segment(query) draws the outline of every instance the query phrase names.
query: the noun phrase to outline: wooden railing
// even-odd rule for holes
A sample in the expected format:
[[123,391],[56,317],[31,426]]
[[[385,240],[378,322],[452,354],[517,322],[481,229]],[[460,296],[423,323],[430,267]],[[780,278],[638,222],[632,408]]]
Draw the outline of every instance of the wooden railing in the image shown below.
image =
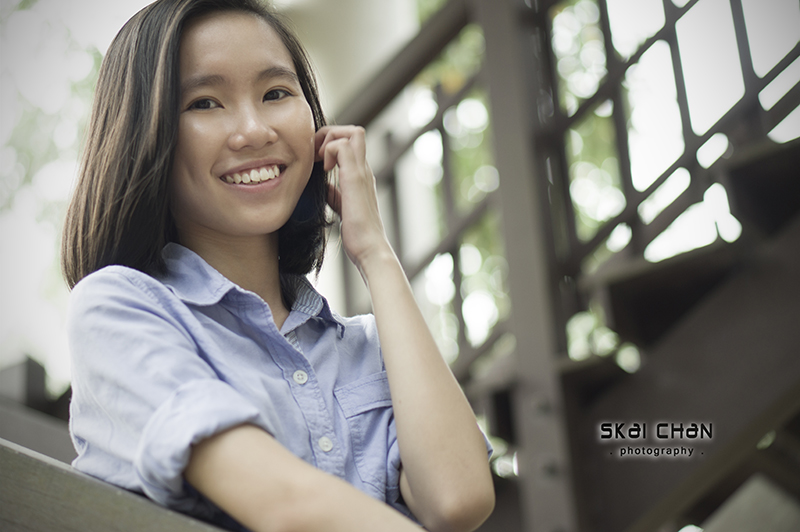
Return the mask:
[[110,531],[127,532],[212,532],[219,529],[159,506],[145,498],[106,483],[81,473],[66,464],[0,438],[0,530],[11,532],[23,531],[30,532],[106,532]]

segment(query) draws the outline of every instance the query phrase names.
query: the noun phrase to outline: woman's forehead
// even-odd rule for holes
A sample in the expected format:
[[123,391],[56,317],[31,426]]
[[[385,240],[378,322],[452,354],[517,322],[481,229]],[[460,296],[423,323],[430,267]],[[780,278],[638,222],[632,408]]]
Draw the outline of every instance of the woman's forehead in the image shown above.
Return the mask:
[[293,58],[279,35],[267,21],[255,14],[238,12],[218,12],[202,16],[189,22],[181,36],[180,55],[181,75],[208,69],[220,69],[235,63],[240,67],[245,66],[249,63],[258,68],[277,67],[295,71]]

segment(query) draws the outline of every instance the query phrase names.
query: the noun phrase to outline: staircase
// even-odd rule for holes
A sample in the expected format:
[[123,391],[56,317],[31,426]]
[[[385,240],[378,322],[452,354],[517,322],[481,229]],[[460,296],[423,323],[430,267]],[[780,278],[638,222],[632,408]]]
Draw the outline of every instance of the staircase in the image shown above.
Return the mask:
[[[565,395],[571,399],[566,414],[570,420],[573,464],[586,530],[612,530],[641,531],[656,530],[664,522],[701,524],[713,509],[752,475],[759,472],[800,500],[800,344],[800,217],[796,216],[776,235],[744,256],[728,260],[729,273],[710,288],[697,288],[706,294],[672,323],[647,350],[641,369],[632,375],[622,375],[598,390],[598,381],[576,371],[564,375]],[[619,459],[619,446],[691,446],[698,455],[690,459]],[[647,422],[651,437],[646,441],[600,441],[597,428],[604,421]],[[671,439],[660,441],[654,437],[657,422],[713,424],[713,440]],[[671,284],[668,273],[660,271],[653,292],[663,294],[663,284]],[[654,276],[649,271],[616,284],[646,285],[641,278]],[[682,280],[686,258],[676,259],[675,270]],[[621,290],[611,297],[615,305],[625,308],[624,301],[615,300],[630,291]],[[649,293],[642,289],[634,297],[645,300]],[[644,324],[655,318],[646,315],[639,318]],[[709,254],[705,250],[696,252],[700,259]]]
[[[548,0],[450,0],[334,121],[366,125],[377,159],[370,161],[377,178],[388,230],[414,287],[422,286],[431,264],[449,254],[454,295],[436,311],[457,331],[450,339],[459,346],[452,368],[498,446],[494,462],[497,508],[480,532],[676,532],[691,524],[712,532],[727,530],[780,532],[797,530],[800,519],[800,162],[800,139],[780,144],[768,139],[768,133],[800,104],[800,85],[795,85],[771,109],[762,108],[757,95],[800,56],[800,42],[771,71],[760,78],[753,72],[741,0],[729,0],[746,94],[708,131],[699,136],[691,130],[675,24],[700,2],[664,2],[665,24],[626,60],[614,53],[606,0],[597,0],[597,30],[604,36],[607,72],[594,93],[580,101],[571,114],[563,110],[556,58],[551,45],[553,15],[577,3]],[[3,444],[0,523],[23,530],[45,530],[60,508],[73,507],[64,523],[79,523],[81,512],[108,525],[116,499],[123,509],[143,506],[146,519],[182,519],[180,526],[198,526],[129,494],[120,493],[12,445]],[[633,189],[627,139],[629,118],[624,83],[626,72],[655,43],[664,41],[671,49],[686,151],[643,192]],[[611,116],[625,208],[600,224],[589,240],[578,238],[567,137],[607,101],[614,102]],[[731,243],[723,240],[656,263],[644,260],[644,248],[716,183],[724,185],[733,215],[742,225],[741,236]],[[486,100],[492,127],[484,134],[492,159],[481,163],[496,168],[500,184],[471,203],[458,200],[464,185],[451,129],[455,108],[467,99]],[[476,234],[491,234],[481,243],[508,266],[495,269],[510,303],[480,343],[470,342],[464,303],[470,292],[469,269],[462,264],[464,246],[476,242]],[[437,133],[442,142],[441,172],[429,199],[438,205],[438,237],[411,232],[409,219],[427,216],[403,189],[410,186],[400,167],[404,157],[426,133]],[[572,316],[597,305],[619,340],[612,352],[570,358],[566,326]],[[691,173],[691,185],[649,224],[642,223],[637,207],[679,167]],[[402,131],[392,129],[406,93],[433,78],[429,88],[436,105],[427,122]],[[485,45],[481,64],[458,77],[444,67],[454,47],[473,45],[477,27]],[[348,313],[369,310],[357,276],[340,252]],[[718,132],[727,136],[734,151],[706,168],[698,164],[696,150]],[[598,268],[586,267],[617,227],[630,227],[630,243],[606,256]],[[642,364],[625,372],[614,359],[625,341],[637,346]],[[624,423],[623,434],[601,439],[604,423]],[[656,449],[691,449],[692,455],[635,455]],[[709,429],[710,437],[698,438],[686,430],[693,422]],[[428,248],[416,253],[408,245],[418,239],[433,240]],[[628,431],[634,424],[647,425],[646,438]],[[140,523],[132,510],[120,522]],[[99,490],[97,497],[82,497],[81,490]],[[86,519],[73,529],[90,529]]]

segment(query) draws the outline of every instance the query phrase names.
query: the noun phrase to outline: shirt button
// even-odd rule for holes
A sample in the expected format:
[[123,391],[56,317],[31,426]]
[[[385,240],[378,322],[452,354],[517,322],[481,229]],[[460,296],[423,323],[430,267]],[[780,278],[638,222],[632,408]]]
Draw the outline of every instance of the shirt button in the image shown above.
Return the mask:
[[332,450],[333,448],[333,442],[327,437],[323,436],[318,440],[318,444],[321,450],[326,453]]
[[293,376],[293,380],[297,383],[301,385],[305,384],[308,380],[308,376],[306,372],[301,370],[298,370],[294,372]]

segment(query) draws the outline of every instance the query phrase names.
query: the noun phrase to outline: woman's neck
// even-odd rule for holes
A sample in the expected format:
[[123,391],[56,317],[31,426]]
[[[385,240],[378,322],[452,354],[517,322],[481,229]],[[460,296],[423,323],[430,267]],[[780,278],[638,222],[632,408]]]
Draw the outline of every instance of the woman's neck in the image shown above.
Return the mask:
[[181,244],[187,247],[199,255],[210,265],[227,278],[239,286],[260,296],[270,307],[276,325],[280,330],[290,311],[285,307],[281,293],[278,260],[278,234],[274,233],[256,237],[227,237],[222,238],[210,235],[196,236],[188,241],[181,240]]

